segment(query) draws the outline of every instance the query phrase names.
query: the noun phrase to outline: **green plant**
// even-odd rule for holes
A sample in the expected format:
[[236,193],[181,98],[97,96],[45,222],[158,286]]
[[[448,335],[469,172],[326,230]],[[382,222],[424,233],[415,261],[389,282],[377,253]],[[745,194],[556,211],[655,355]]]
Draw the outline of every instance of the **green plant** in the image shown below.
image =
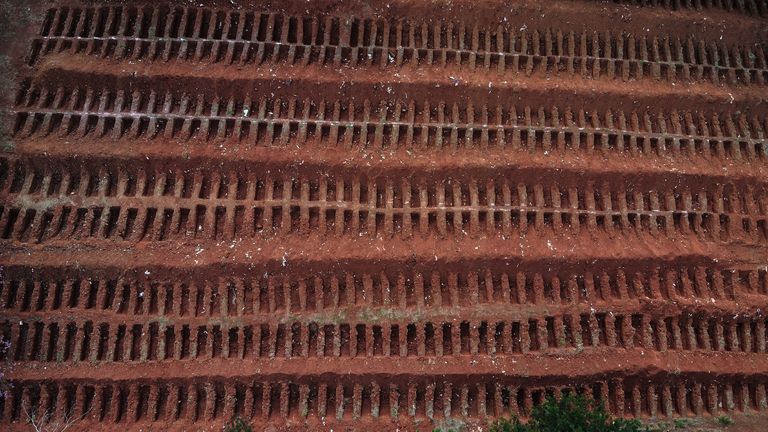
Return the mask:
[[225,425],[224,432],[253,432],[253,429],[246,421],[239,417],[236,417],[229,422]]
[[728,426],[733,424],[733,420],[728,416],[726,415],[722,415],[717,418],[717,422],[721,425],[724,426]]
[[558,399],[549,396],[546,401],[533,409],[529,422],[524,424],[517,418],[499,420],[490,427],[489,432],[546,432],[550,431],[567,432],[639,432],[645,430],[638,420],[612,419],[601,404],[579,395],[572,395],[568,394]]
[[689,421],[686,419],[678,419],[674,420],[674,425],[676,429],[683,429],[687,427]]

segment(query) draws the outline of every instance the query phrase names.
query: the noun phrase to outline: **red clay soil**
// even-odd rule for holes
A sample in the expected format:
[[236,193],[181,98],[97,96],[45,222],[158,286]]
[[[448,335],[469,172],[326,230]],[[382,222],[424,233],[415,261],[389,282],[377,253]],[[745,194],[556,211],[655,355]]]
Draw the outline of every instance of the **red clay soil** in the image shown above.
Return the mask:
[[768,186],[768,105],[768,3],[762,0],[554,1],[321,1],[263,2],[2,2],[0,76],[4,85],[0,164],[0,337],[5,344],[0,385],[0,429],[7,430],[122,430],[218,430],[233,417],[243,417],[258,430],[481,430],[496,418],[527,415],[548,396],[574,392],[599,399],[611,414],[661,425],[684,417],[692,430],[721,430],[718,417],[729,416],[733,430],[764,430],[768,405]]

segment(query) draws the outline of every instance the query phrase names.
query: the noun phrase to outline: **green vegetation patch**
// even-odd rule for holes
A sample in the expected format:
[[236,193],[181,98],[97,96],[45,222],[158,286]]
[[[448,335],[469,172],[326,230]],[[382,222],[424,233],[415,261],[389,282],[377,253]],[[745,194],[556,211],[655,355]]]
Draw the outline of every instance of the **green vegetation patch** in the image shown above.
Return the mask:
[[490,428],[489,432],[547,432],[551,431],[570,432],[639,432],[647,430],[638,420],[612,419],[599,402],[577,395],[566,394],[558,400],[553,397],[548,397],[545,403],[533,408],[530,420],[524,424],[517,418],[497,420]]

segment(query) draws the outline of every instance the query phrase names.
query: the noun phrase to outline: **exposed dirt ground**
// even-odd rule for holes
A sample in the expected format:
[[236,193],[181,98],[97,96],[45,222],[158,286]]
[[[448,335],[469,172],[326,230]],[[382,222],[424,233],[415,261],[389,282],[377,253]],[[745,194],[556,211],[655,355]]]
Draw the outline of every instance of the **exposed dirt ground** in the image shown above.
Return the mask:
[[768,402],[768,187],[768,4],[765,0],[533,1],[404,0],[400,1],[29,2],[0,1],[0,244],[0,337],[6,342],[0,386],[0,429],[16,431],[73,423],[69,430],[216,430],[236,415],[264,430],[430,430],[434,428],[482,430],[496,417],[525,416],[548,395],[576,392],[601,400],[611,414],[689,430],[766,430]]

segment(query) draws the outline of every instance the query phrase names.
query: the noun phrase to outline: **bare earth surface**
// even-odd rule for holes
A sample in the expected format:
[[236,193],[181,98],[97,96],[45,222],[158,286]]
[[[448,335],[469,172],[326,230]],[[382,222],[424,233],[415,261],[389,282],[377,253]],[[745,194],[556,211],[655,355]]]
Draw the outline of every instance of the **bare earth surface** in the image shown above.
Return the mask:
[[[768,105],[768,2],[761,0],[542,1],[458,0],[123,2],[1,1],[0,10],[0,336],[9,346],[1,356],[0,430],[20,431],[72,422],[69,430],[220,430],[226,421],[240,415],[261,430],[481,430],[498,417],[525,416],[548,395],[577,392],[600,400],[612,415],[668,424],[685,418],[688,430],[768,430]],[[716,420],[723,415],[736,423],[725,428]]]

